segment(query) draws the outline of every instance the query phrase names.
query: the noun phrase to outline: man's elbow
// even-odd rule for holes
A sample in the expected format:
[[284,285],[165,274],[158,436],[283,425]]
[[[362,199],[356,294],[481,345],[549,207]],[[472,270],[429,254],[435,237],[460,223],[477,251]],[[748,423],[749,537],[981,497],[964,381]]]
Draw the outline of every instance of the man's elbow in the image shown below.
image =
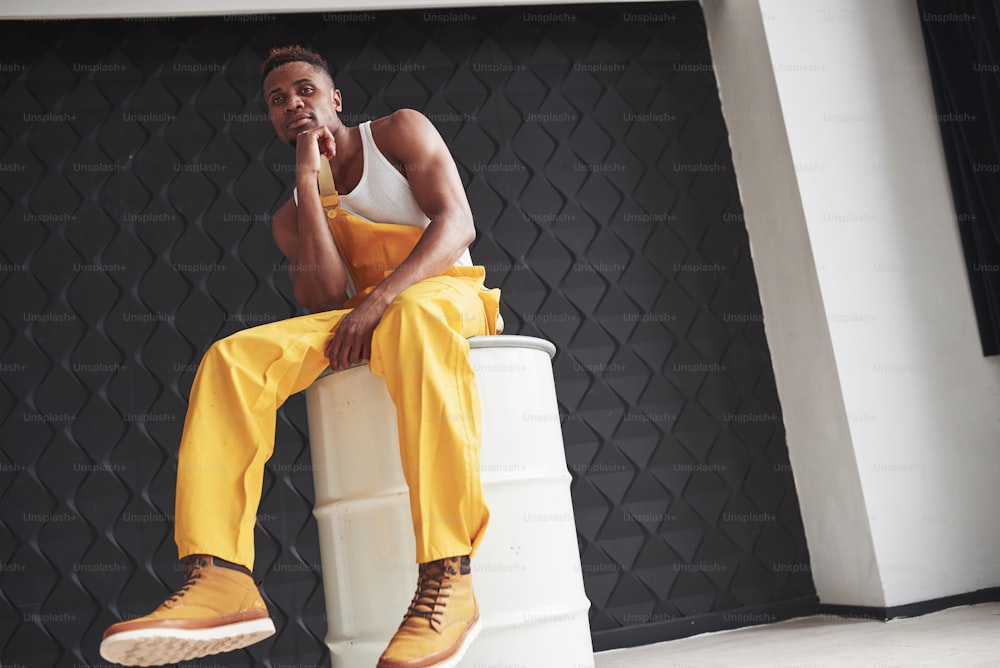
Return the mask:
[[295,285],[293,287],[293,291],[296,302],[311,313],[316,313],[317,311],[315,307],[316,305],[314,297],[305,289]]
[[307,310],[311,313],[319,313],[334,310],[341,309],[346,299],[346,294],[317,293],[317,292],[304,286],[296,285],[293,290],[296,301]]
[[462,238],[459,244],[460,252],[464,252],[475,240],[477,235],[471,214],[467,218],[466,223],[462,229]]

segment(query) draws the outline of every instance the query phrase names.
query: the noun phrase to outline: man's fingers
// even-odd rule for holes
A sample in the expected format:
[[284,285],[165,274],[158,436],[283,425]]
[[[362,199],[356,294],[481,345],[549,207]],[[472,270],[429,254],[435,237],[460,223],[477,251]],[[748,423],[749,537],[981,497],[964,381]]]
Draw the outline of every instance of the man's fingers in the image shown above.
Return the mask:
[[348,368],[349,364],[349,358],[350,344],[346,339],[342,339],[337,355],[338,367],[342,370]]
[[296,145],[297,161],[303,168],[310,169],[319,169],[318,159],[322,159],[322,147],[317,144],[315,140],[317,136],[317,130],[304,130],[299,133]]
[[311,169],[319,169],[320,165],[316,163],[317,159],[321,160],[324,156],[328,159],[333,159],[335,155],[335,139],[327,127],[304,130],[300,132],[296,143],[298,162]]
[[356,345],[351,347],[349,354],[349,361],[351,365],[357,364],[362,361],[363,357],[363,347],[360,345]]
[[335,154],[335,141],[333,136],[329,129],[325,126],[316,130],[318,131],[317,139],[320,152],[329,159],[333,158]]
[[359,363],[362,345],[362,331],[358,324],[353,322],[346,333],[347,335],[346,357],[348,366]]
[[349,319],[346,315],[337,327],[328,349],[327,356],[330,362],[330,366],[336,371],[346,369],[348,365],[347,356],[351,347],[347,330],[349,325]]
[[329,365],[334,371],[338,371],[342,368],[341,365],[340,359],[342,348],[342,341],[336,335],[328,347],[327,354]]
[[353,365],[370,359],[371,343],[371,334],[361,319],[356,321],[349,315],[345,315],[338,324],[327,350],[327,355],[331,368],[337,371],[348,368]]

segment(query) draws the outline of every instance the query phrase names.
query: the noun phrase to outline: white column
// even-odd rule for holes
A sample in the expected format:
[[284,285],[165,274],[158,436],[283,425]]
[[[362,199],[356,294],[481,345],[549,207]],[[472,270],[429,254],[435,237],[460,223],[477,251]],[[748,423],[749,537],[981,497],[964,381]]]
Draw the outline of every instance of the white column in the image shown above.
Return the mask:
[[910,0],[801,2],[794,0],[703,0],[762,299],[764,314],[818,593],[823,603],[891,607],[1000,585],[1000,535],[992,518],[1000,497],[1000,360],[982,357],[960,245],[916,5]]

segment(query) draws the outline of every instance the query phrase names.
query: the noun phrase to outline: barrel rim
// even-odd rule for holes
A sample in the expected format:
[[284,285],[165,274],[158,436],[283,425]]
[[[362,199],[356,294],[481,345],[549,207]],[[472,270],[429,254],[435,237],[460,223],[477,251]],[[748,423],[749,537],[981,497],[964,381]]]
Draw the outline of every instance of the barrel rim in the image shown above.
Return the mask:
[[540,350],[547,353],[551,360],[555,355],[557,347],[550,341],[536,337],[523,335],[498,334],[496,335],[474,336],[468,339],[470,349],[499,348],[519,348]]
[[[547,353],[550,359],[554,358],[556,351],[555,345],[550,341],[536,337],[523,335],[516,335],[498,334],[494,335],[473,336],[467,339],[471,349],[509,348],[538,350]],[[316,380],[335,374],[332,370],[327,367]],[[349,369],[368,365],[368,361],[361,361],[351,365]]]

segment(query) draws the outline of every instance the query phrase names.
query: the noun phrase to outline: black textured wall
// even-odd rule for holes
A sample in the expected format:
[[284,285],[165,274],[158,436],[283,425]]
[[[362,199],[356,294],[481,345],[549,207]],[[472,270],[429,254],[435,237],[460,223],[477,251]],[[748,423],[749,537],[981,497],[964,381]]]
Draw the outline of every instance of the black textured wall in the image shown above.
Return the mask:
[[[335,66],[349,125],[407,106],[426,112],[454,150],[480,231],[472,254],[503,292],[507,331],[549,338],[560,348],[554,363],[595,644],[599,648],[664,639],[699,630],[767,621],[808,609],[815,599],[746,236],[700,10],[692,3],[121,21],[0,23],[0,402],[0,658],[5,666],[101,666],[96,647],[107,624],[147,612],[181,581],[172,536],[176,450],[195,366],[210,342],[235,330],[297,314],[281,256],[269,238],[269,213],[290,195],[292,150],[276,142],[260,103],[257,70],[268,47],[297,41],[321,48]],[[280,633],[249,651],[214,658],[204,665],[328,666],[304,402],[297,396],[282,410],[258,521],[256,569]]]

